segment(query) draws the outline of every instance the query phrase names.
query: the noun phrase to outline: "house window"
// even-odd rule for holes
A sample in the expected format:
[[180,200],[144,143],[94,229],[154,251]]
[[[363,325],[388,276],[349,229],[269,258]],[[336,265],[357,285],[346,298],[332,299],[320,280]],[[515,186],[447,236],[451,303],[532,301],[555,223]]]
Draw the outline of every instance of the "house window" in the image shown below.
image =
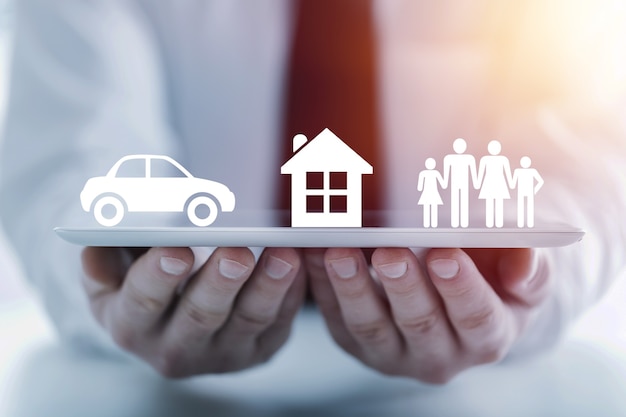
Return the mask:
[[330,198],[330,212],[333,213],[346,213],[347,211],[347,196],[345,195],[331,195]]
[[324,172],[306,172],[306,188],[309,190],[320,190],[324,189]]
[[347,184],[347,172],[306,172],[306,213],[347,213]]
[[330,179],[330,189],[345,190],[347,190],[347,172],[331,172],[329,173]]
[[306,195],[306,209],[307,213],[324,213],[324,195]]

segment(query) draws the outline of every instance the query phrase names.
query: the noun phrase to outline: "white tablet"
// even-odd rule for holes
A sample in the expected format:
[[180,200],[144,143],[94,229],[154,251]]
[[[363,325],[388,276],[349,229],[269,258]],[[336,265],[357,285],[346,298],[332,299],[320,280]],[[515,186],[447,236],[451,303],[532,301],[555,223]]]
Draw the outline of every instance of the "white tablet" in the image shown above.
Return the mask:
[[582,239],[585,231],[569,226],[559,225],[552,227],[483,229],[479,228],[456,229],[448,228],[427,229],[421,228],[374,227],[352,228],[301,228],[279,227],[154,227],[75,228],[65,227],[58,227],[54,229],[59,236],[71,243],[87,246],[152,247],[180,247],[203,246],[230,247],[388,247],[437,247],[492,248],[557,247],[572,244]]

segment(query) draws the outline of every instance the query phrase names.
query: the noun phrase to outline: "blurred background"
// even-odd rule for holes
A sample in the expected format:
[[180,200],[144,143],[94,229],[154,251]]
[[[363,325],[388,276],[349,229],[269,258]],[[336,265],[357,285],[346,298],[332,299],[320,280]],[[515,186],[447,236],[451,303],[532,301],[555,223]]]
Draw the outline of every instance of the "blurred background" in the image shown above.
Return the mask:
[[[366,369],[355,362],[340,375],[334,374],[332,363],[346,361],[344,354],[333,344],[322,325],[305,312],[300,319],[293,338],[269,365],[243,373],[179,382],[163,381],[153,377],[151,371],[138,367],[129,370],[122,361],[103,362],[62,350],[35,294],[27,285],[11,248],[0,231],[0,416],[143,415],[251,415],[337,415],[358,412],[362,415],[404,415],[417,409],[429,415],[477,415],[484,416],[521,415],[626,415],[626,398],[623,394],[626,386],[626,279],[622,277],[599,304],[587,312],[570,330],[564,341],[552,352],[525,362],[478,368],[462,375],[445,388],[426,387],[401,379],[390,380]],[[13,11],[10,0],[0,0],[0,128],[4,113],[11,46]],[[616,61],[616,71],[624,71],[623,62]]]

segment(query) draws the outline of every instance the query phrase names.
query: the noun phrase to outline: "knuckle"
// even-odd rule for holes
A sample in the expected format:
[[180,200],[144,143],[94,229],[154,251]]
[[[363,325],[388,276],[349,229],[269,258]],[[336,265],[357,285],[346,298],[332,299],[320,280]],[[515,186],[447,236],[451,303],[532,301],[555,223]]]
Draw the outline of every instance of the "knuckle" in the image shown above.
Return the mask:
[[288,340],[291,334],[291,326],[284,326],[275,330],[271,330],[259,338],[256,345],[257,349],[257,352],[264,362],[270,359]]
[[450,361],[443,360],[443,358],[429,358],[427,361],[421,360],[414,362],[412,366],[407,367],[405,363],[400,363],[395,366],[381,369],[384,374],[391,376],[404,376],[417,379],[422,382],[434,385],[443,385],[451,381],[459,372],[450,365]]
[[446,358],[442,356],[432,356],[425,360],[419,361],[418,367],[413,373],[408,375],[415,377],[423,382],[434,385],[442,385],[449,382],[460,372],[459,363],[454,361],[450,358]]
[[478,356],[478,364],[496,363],[500,361],[505,357],[508,352],[508,346],[499,339],[495,339],[492,341],[488,342],[482,347]]
[[226,313],[222,312],[214,311],[208,308],[202,306],[190,299],[186,299],[181,305],[181,308],[185,316],[192,324],[195,327],[209,331],[217,328],[223,324],[227,317]]
[[184,363],[185,353],[181,347],[175,346],[169,346],[160,350],[157,356],[152,362],[152,364],[156,371],[163,377],[169,379],[176,379],[184,377],[189,375],[185,371]]
[[276,349],[270,348],[266,349],[263,349],[259,350],[255,363],[256,364],[263,364],[268,363],[273,356],[276,351]]
[[398,326],[409,334],[417,334],[419,335],[429,333],[436,327],[440,320],[439,312],[436,308],[426,313],[415,317],[398,320]]
[[388,337],[388,323],[382,319],[378,321],[374,321],[362,323],[346,323],[346,326],[351,334],[358,339],[368,344],[378,345],[387,341]]
[[223,374],[227,373],[234,372],[245,369],[253,364],[246,358],[242,357],[231,354],[226,354],[220,356],[219,360],[213,362],[208,365],[208,369],[209,373],[219,374]]
[[396,363],[392,364],[387,361],[383,360],[379,358],[373,360],[369,358],[361,358],[362,362],[371,368],[375,369],[383,375],[392,377],[401,376],[407,376],[405,371],[403,371]]
[[227,278],[222,276],[215,277],[210,277],[202,287],[202,291],[208,291],[215,292],[219,294],[228,295],[233,295],[238,293],[241,289],[247,279],[240,278],[236,279]]
[[156,313],[162,311],[166,307],[163,301],[148,295],[139,290],[136,286],[132,284],[132,281],[128,281],[128,284],[125,293],[125,298],[128,303],[135,308],[139,307],[138,308],[148,313]]
[[357,354],[361,356],[362,362],[384,375],[394,377],[399,377],[397,376],[416,378],[417,376],[419,365],[413,358],[404,355],[405,352],[399,351],[394,351],[393,354],[398,359],[390,360],[388,355],[381,355],[374,351],[370,351],[369,354],[365,353],[360,349]]
[[370,290],[363,282],[356,281],[351,284],[345,288],[337,289],[337,296],[345,300],[350,301],[359,300],[365,298],[369,294]]
[[233,313],[233,319],[236,320],[237,327],[243,328],[250,332],[257,333],[267,328],[273,323],[275,318],[273,316],[265,314],[261,314],[242,309],[236,309]]
[[501,348],[499,349],[487,350],[479,359],[479,364],[483,364],[496,363],[501,361],[506,355],[506,350]]
[[416,280],[405,279],[387,278],[383,278],[382,281],[386,291],[390,293],[399,297],[403,297],[418,293],[424,290],[423,283]]
[[334,341],[339,347],[348,353],[355,357],[359,357],[361,351],[360,347],[352,335],[347,332],[339,331],[335,330],[331,330],[331,334]]
[[457,300],[458,299],[465,300],[472,299],[476,298],[476,292],[475,288],[470,286],[464,285],[454,285],[444,289],[440,289],[441,295],[445,298]]
[[431,369],[425,372],[424,372],[417,378],[426,383],[434,385],[444,385],[451,381],[457,374],[457,372],[451,370],[451,369],[443,367],[439,367],[441,368]]
[[211,363],[205,365],[204,371],[213,374],[222,374],[240,371],[251,367],[261,363],[257,358],[251,358],[247,356],[240,356],[232,354],[224,354],[219,356],[218,360],[211,361]]
[[132,352],[136,350],[137,339],[136,332],[132,329],[126,326],[114,326],[110,331],[111,336],[115,344],[127,351]]
[[461,318],[457,321],[458,325],[461,330],[474,330],[482,328],[491,326],[495,322],[496,316],[494,309],[487,307],[488,308],[483,308],[475,312],[471,313],[465,317]]

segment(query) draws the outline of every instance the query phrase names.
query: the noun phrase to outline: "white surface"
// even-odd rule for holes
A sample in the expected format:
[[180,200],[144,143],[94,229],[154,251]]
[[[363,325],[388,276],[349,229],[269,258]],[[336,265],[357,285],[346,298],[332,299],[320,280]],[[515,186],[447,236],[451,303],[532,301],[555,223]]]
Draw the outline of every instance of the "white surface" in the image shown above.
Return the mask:
[[564,226],[551,228],[515,229],[456,229],[384,228],[315,228],[247,227],[172,228],[121,227],[111,228],[55,228],[56,233],[64,239],[72,243],[88,246],[119,246],[123,247],[182,246],[268,247],[457,247],[470,248],[485,247],[489,248],[540,247],[565,246],[579,241],[585,233],[578,229]]

